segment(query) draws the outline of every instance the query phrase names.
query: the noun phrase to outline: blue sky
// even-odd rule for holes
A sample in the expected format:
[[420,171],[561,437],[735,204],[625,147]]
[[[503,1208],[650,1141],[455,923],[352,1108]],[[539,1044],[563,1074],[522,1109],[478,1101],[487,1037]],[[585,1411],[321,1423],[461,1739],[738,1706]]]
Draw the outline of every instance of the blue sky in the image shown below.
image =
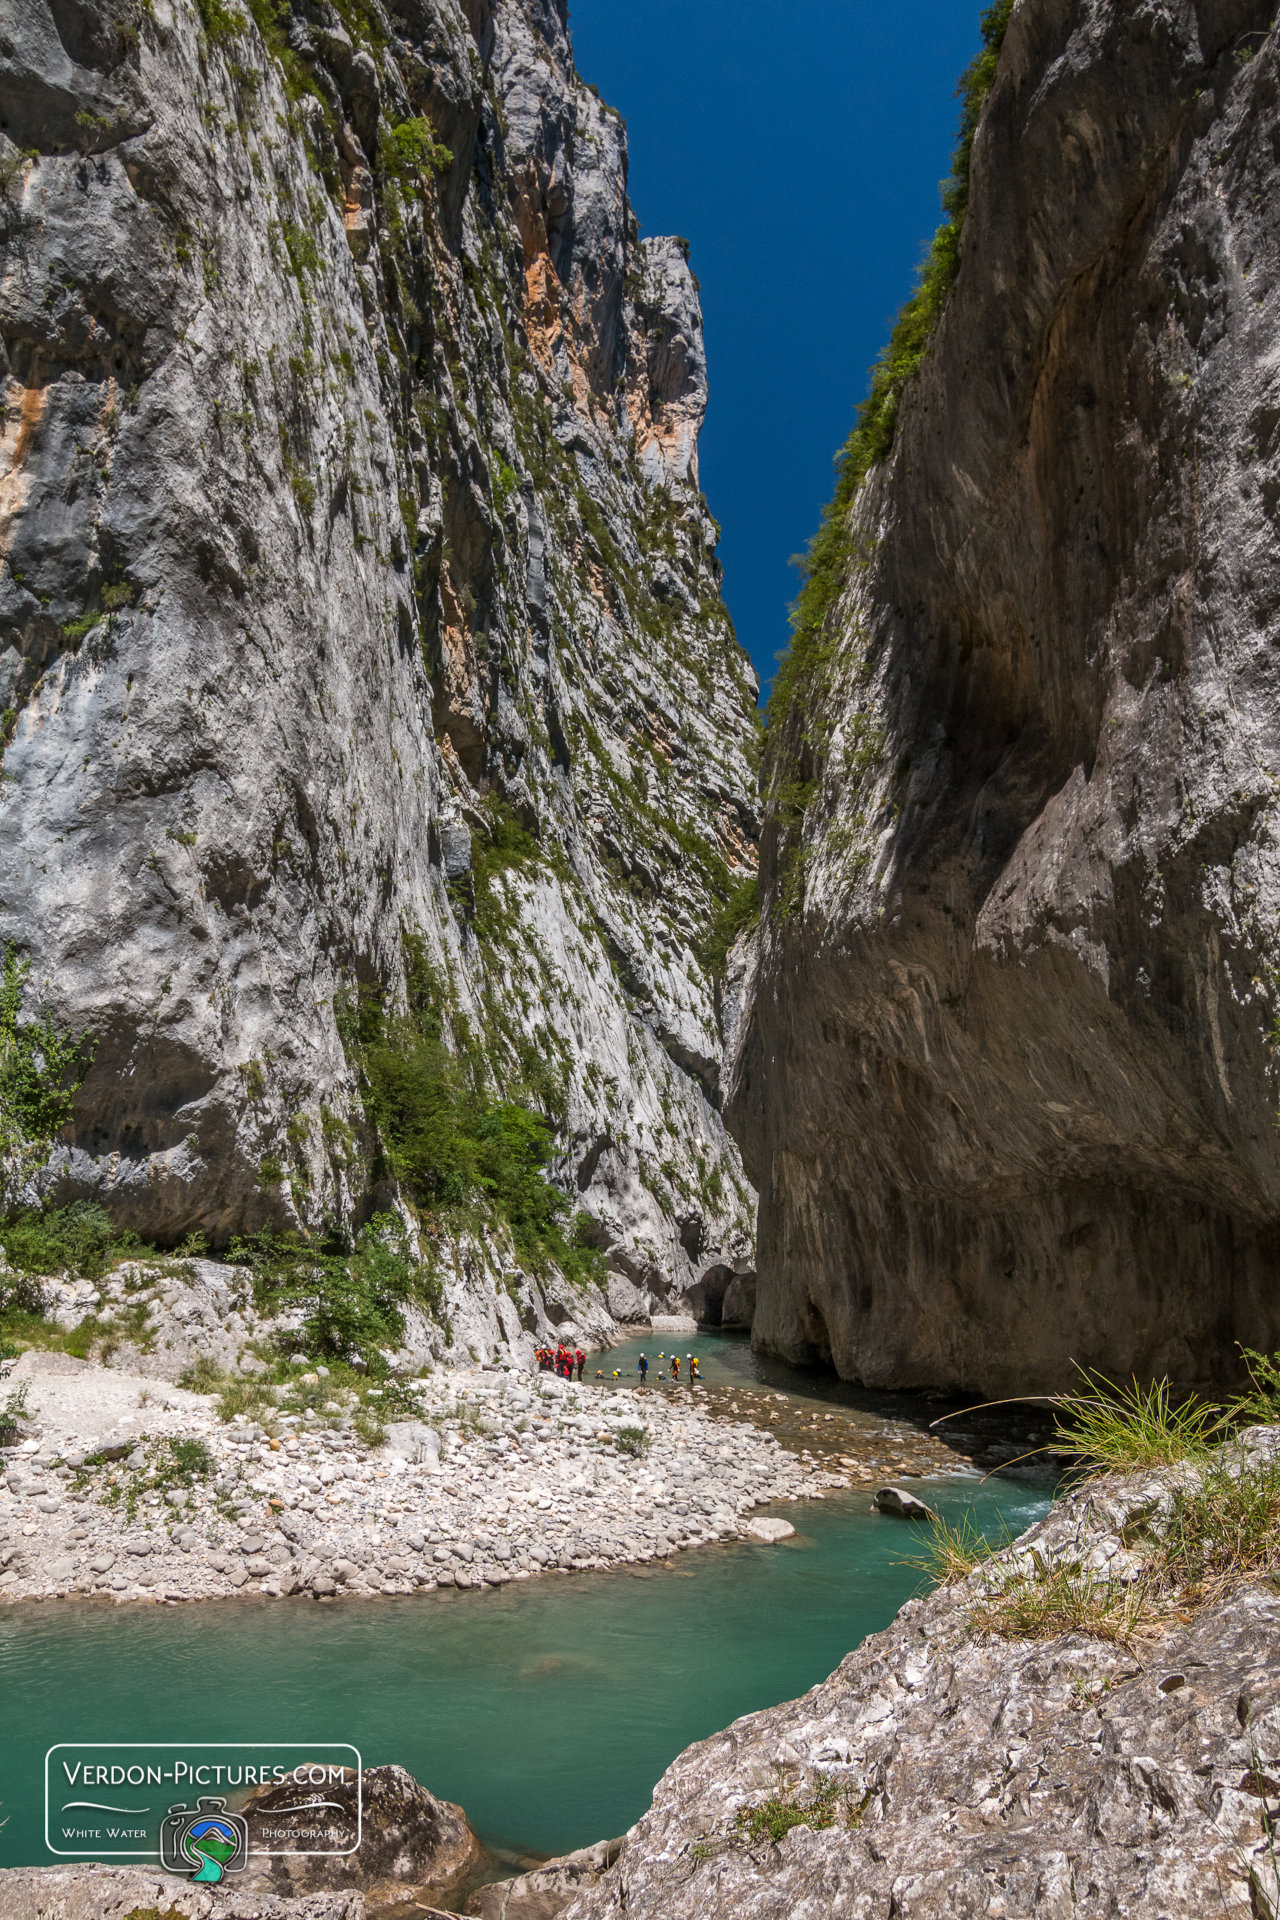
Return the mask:
[[712,399],[700,455],[702,485],[723,530],[724,591],[740,637],[766,684],[787,634],[786,612],[798,582],[788,559],[805,546],[834,487],[833,457],[850,429],[867,377],[939,218],[938,185],[947,169],[957,121],[956,82],[978,47],[980,0],[571,0],[570,25],[580,72],[628,122],[631,194],[644,234],[686,234],[704,303]]

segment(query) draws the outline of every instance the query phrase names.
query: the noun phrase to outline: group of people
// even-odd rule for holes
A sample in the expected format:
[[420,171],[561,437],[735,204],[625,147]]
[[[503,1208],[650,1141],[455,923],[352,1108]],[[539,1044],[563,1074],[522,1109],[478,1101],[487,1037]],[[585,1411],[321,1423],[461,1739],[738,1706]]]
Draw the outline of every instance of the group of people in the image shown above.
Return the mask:
[[539,1370],[553,1372],[571,1381],[575,1376],[581,1382],[586,1361],[586,1354],[581,1348],[571,1349],[562,1341],[554,1349],[549,1346],[540,1347],[535,1351]]
[[[538,1370],[553,1372],[566,1379],[582,1381],[587,1356],[581,1348],[571,1348],[562,1341],[556,1347],[540,1346],[535,1350]],[[671,1382],[679,1385],[682,1376],[680,1355],[658,1354],[658,1381],[665,1384],[669,1366]],[[698,1357],[690,1353],[685,1356],[684,1378],[690,1383],[702,1381]],[[647,1384],[649,1361],[642,1352],[638,1358],[637,1371],[642,1386]],[[595,1378],[600,1381],[607,1377],[617,1380],[621,1371],[615,1368],[608,1377],[603,1370],[597,1370]]]
[[[660,1383],[665,1383],[667,1376],[666,1367],[669,1367],[671,1381],[678,1385],[681,1379],[681,1360],[678,1354],[668,1356],[658,1354],[659,1367],[657,1378]],[[690,1353],[685,1356],[685,1377],[690,1384],[701,1379],[698,1357]],[[647,1384],[649,1362],[644,1353],[640,1353],[636,1368],[642,1385]]]

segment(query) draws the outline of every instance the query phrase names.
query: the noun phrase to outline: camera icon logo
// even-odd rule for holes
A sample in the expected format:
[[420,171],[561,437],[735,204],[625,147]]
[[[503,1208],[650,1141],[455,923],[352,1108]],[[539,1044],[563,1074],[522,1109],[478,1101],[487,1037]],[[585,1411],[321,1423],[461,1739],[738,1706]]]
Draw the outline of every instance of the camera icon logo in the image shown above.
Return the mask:
[[161,1863],[166,1872],[188,1876],[194,1882],[219,1883],[226,1873],[243,1871],[248,1857],[248,1824],[242,1815],[227,1812],[224,1797],[202,1798],[193,1811],[183,1803],[170,1807],[161,1827]]

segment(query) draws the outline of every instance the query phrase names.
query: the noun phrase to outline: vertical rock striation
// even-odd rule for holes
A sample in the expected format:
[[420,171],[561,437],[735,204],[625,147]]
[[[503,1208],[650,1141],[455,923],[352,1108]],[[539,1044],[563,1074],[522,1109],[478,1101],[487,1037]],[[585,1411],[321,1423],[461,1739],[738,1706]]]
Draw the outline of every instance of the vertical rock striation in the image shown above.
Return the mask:
[[696,447],[707,387],[697,289],[679,242],[639,239],[627,198],[623,123],[575,74],[563,6],[551,0],[296,0],[21,0],[0,48],[0,337],[6,408],[0,463],[0,694],[5,739],[0,808],[0,939],[31,961],[27,1003],[93,1043],[93,1062],[40,1190],[105,1200],[122,1221],[159,1240],[358,1218],[369,1208],[376,1149],[339,1017],[362,994],[403,1006],[407,952],[431,982],[443,1037],[472,1055],[500,1092],[536,1099],[556,1125],[556,1175],[596,1223],[622,1313],[636,1314],[715,1264],[749,1268],[753,1197],[718,1112],[721,1051],[712,983],[698,956],[717,900],[754,861],[753,680],[720,600],[715,525],[698,490]]
[[1280,542],[1280,376],[1274,347],[1280,318],[1280,46],[1261,0],[1018,0],[973,149],[972,193],[958,276],[928,357],[901,409],[891,458],[868,478],[845,526],[847,581],[800,698],[782,723],[763,865],[767,906],[753,1005],[739,1038],[731,1116],[762,1194],[756,1342],[797,1359],[820,1357],[863,1382],[1019,1390],[1062,1385],[1074,1362],[1204,1383],[1231,1371],[1235,1343],[1280,1344],[1280,1141],[1275,1124],[1280,887]]

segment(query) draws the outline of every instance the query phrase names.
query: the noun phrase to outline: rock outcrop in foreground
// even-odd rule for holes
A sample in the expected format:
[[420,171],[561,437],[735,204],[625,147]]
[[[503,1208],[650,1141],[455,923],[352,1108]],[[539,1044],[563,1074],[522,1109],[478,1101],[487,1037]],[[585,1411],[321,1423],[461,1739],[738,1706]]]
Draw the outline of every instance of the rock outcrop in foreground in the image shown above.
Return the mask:
[[[1079,1631],[1037,1640],[979,1632],[974,1619],[1015,1570],[1082,1568],[1077,1593],[1127,1580],[1137,1565],[1133,1544],[1159,1534],[1186,1468],[1168,1474],[1097,1483],[1071,1496],[988,1568],[903,1609],[891,1629],[872,1637],[802,1699],[746,1718],[683,1754],[658,1785],[652,1809],[627,1835],[618,1864],[562,1911],[569,1920],[875,1920],[1024,1920],[1209,1920],[1274,1920],[1280,1909],[1274,1826],[1280,1810],[1280,1595],[1271,1581],[1238,1590],[1195,1615],[1124,1642]],[[1262,1428],[1245,1437],[1252,1461],[1274,1474],[1280,1431]],[[765,1827],[771,1801],[783,1827],[797,1805],[817,1808],[811,1824],[793,1824],[775,1844]]]
[[[562,0],[399,0],[275,6],[240,0],[23,0],[0,45],[0,744],[0,946],[30,962],[23,1008],[93,1050],[71,1121],[29,1193],[104,1201],[119,1222],[154,1240],[357,1221],[388,1198],[355,1056],[357,1009],[405,1010],[407,971],[425,1037],[444,1036],[492,1093],[534,1106],[553,1122],[557,1176],[609,1259],[615,1318],[635,1319],[712,1268],[750,1268],[754,1200],[718,1114],[720,1050],[712,981],[700,955],[716,900],[755,864],[754,679],[729,626],[695,455],[707,387],[699,301],[682,242],[637,237],[622,122],[575,73]],[[527,1296],[531,1274],[475,1272],[477,1290]]]
[[1280,538],[1280,172],[1275,143],[1280,63],[1272,0],[1018,0],[972,153],[972,192],[958,276],[930,354],[903,401],[891,458],[865,485],[847,524],[848,578],[801,705],[789,717],[779,815],[764,845],[766,918],[753,1011],[729,1114],[762,1197],[755,1342],[798,1361],[820,1356],[867,1385],[955,1385],[997,1393],[1061,1387],[1073,1362],[1198,1384],[1230,1371],[1236,1339],[1266,1351],[1280,1344],[1280,1135],[1275,1127],[1280,888]]
[[[164,1920],[366,1920],[367,1904],[362,1892],[327,1892],[294,1898],[240,1889],[234,1885],[199,1887],[152,1869],[95,1864],[0,1870],[0,1912],[6,1920],[138,1920],[138,1916],[164,1916]],[[414,1914],[431,1916],[435,1911],[419,1905]]]

